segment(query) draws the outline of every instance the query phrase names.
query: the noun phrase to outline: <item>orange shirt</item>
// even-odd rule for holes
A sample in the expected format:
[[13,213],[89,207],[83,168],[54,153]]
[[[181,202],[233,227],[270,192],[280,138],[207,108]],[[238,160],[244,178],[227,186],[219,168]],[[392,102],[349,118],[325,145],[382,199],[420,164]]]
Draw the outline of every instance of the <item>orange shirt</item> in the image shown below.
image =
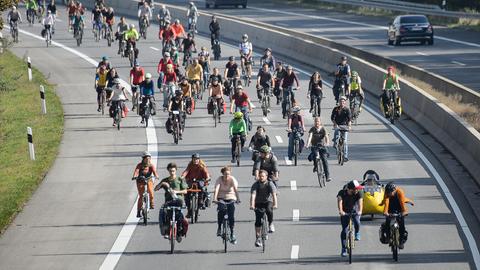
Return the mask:
[[171,26],[174,33],[176,37],[183,35],[184,35],[185,31],[184,28],[181,24],[175,25],[177,24],[174,24]]

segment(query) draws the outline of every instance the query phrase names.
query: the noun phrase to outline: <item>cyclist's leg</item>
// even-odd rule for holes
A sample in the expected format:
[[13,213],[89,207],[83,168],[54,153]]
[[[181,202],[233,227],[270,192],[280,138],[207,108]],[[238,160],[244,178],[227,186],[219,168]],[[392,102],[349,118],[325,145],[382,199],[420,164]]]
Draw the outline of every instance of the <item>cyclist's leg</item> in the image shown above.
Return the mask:
[[390,218],[388,217],[386,217],[385,224],[385,232],[388,240],[389,238],[390,240]]
[[404,243],[407,239],[405,224],[404,216],[400,216],[402,217],[398,217],[398,221],[400,237],[401,242]]
[[239,136],[235,134],[233,134],[231,141],[231,151],[232,161],[235,160],[235,156],[236,140],[236,136]]
[[226,209],[225,205],[220,203],[217,206],[217,219],[218,229],[220,230],[222,225]]
[[282,113],[284,117],[286,114],[286,106],[288,95],[288,91],[287,89],[283,89],[283,93],[282,106]]
[[147,189],[149,196],[150,204],[150,208],[153,209],[154,207],[154,201],[153,184],[153,180],[149,180],[151,181],[148,181],[147,185]]
[[139,181],[136,182],[138,194],[137,209],[137,213],[142,209],[143,203],[143,198],[142,198],[145,188],[145,187],[144,183],[143,183]]
[[235,210],[235,206],[232,202],[232,204],[227,205],[227,209],[229,224],[232,236],[234,233],[234,226],[235,220],[234,216]]
[[353,222],[355,231],[355,233],[359,233],[360,231],[361,222],[360,219],[361,218],[360,215],[356,214],[353,218]]
[[326,151],[325,149],[321,149],[319,152],[320,156],[323,166],[324,174],[325,172],[325,177],[328,179],[330,177],[328,163],[326,155]]
[[[257,210],[255,210],[255,225],[256,237],[258,238],[260,237],[262,222],[263,214],[261,211]],[[264,208],[264,204],[256,204],[256,208],[259,209],[260,209]]]
[[346,131],[344,133],[344,140],[345,154],[345,158],[348,159],[348,133],[350,132]]
[[268,202],[268,205],[267,203],[265,210],[266,208],[266,213],[268,222],[269,224],[267,225],[271,225],[273,222],[273,204],[272,202]]
[[381,96],[384,110],[385,115],[388,111],[389,94],[389,91],[388,90],[384,90]]
[[334,136],[333,140],[334,146],[335,147],[338,141],[339,133],[339,129],[335,129],[334,132]]
[[97,95],[97,103],[100,108],[101,105],[101,96],[103,89],[103,87],[99,86],[98,85],[96,89]]
[[289,132],[291,133],[288,133],[288,159],[291,160],[293,156],[294,139],[295,136],[294,136],[293,132]]
[[341,223],[342,228],[340,237],[341,239],[342,250],[345,250],[346,248],[346,237],[348,229],[349,220],[349,216],[347,215],[340,217]]

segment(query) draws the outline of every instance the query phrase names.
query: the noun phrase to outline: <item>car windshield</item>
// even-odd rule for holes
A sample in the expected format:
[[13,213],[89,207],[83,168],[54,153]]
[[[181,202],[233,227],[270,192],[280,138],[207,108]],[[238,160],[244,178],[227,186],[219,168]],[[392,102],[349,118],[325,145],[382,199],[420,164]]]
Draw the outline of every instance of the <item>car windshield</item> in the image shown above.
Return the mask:
[[428,23],[428,21],[426,17],[422,16],[409,16],[407,17],[401,17],[400,22],[402,24],[420,23]]

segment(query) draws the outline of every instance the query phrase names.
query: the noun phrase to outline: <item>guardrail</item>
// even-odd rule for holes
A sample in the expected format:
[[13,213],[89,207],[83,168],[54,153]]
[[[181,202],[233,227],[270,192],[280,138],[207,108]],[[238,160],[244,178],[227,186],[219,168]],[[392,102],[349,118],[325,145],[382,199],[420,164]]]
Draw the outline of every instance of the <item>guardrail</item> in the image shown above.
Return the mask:
[[[480,185],[480,133],[438,100],[409,82],[401,79],[401,94],[405,113],[422,126],[435,138],[451,152]],[[338,60],[345,52],[328,46],[332,41],[326,41],[327,45],[312,39],[312,37],[306,38],[304,34],[297,32],[293,33],[265,24],[248,22],[232,17],[216,14],[222,29],[221,39],[239,40],[243,33],[248,33],[253,44],[260,48],[271,47],[276,55],[280,55],[306,64],[325,71],[330,71],[337,64]],[[352,54],[349,62],[354,69],[361,72],[362,84],[367,91],[374,95],[379,95],[383,79],[383,75],[386,71],[373,63],[385,63],[390,59],[383,59],[379,56],[368,54],[361,54],[364,58]],[[136,17],[137,3],[124,0],[112,0],[109,4],[114,7],[117,13]],[[197,23],[198,29],[208,29],[212,14],[201,12]],[[168,6],[174,18],[185,18],[186,10],[175,6]],[[93,0],[85,0],[86,5],[93,5]],[[353,52],[356,49],[345,47]]]

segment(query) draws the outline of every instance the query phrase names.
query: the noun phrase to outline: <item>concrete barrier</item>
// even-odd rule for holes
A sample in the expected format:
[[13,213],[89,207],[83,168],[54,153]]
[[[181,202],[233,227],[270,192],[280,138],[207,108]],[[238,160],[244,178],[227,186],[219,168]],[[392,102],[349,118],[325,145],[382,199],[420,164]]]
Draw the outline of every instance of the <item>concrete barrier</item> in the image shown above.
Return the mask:
[[[401,94],[405,113],[422,126],[454,155],[457,160],[463,165],[476,181],[480,184],[480,133],[443,104],[433,97],[406,80],[401,79]],[[305,37],[302,33],[281,30],[280,31],[269,25],[258,23],[251,23],[235,18],[216,14],[221,26],[221,40],[239,41],[244,33],[248,34],[250,39],[257,48],[271,47],[276,55],[295,60],[325,71],[332,71],[341,55],[348,54],[351,49],[344,51],[329,47],[332,41],[328,41],[326,45],[322,42]],[[390,61],[375,55],[366,53],[359,57],[354,54],[350,54],[349,62],[353,69],[359,71],[362,78],[362,84],[367,91],[374,95],[379,95],[384,75],[386,71],[377,65]],[[137,4],[126,0],[112,0],[108,3],[115,8],[118,14],[136,16]],[[199,30],[207,31],[210,20],[212,14],[201,12],[197,25]],[[173,18],[178,18],[185,23],[186,9],[173,6],[169,6]],[[92,5],[94,1],[88,0],[84,2],[93,2],[88,4]],[[391,62],[385,65],[395,64]]]

